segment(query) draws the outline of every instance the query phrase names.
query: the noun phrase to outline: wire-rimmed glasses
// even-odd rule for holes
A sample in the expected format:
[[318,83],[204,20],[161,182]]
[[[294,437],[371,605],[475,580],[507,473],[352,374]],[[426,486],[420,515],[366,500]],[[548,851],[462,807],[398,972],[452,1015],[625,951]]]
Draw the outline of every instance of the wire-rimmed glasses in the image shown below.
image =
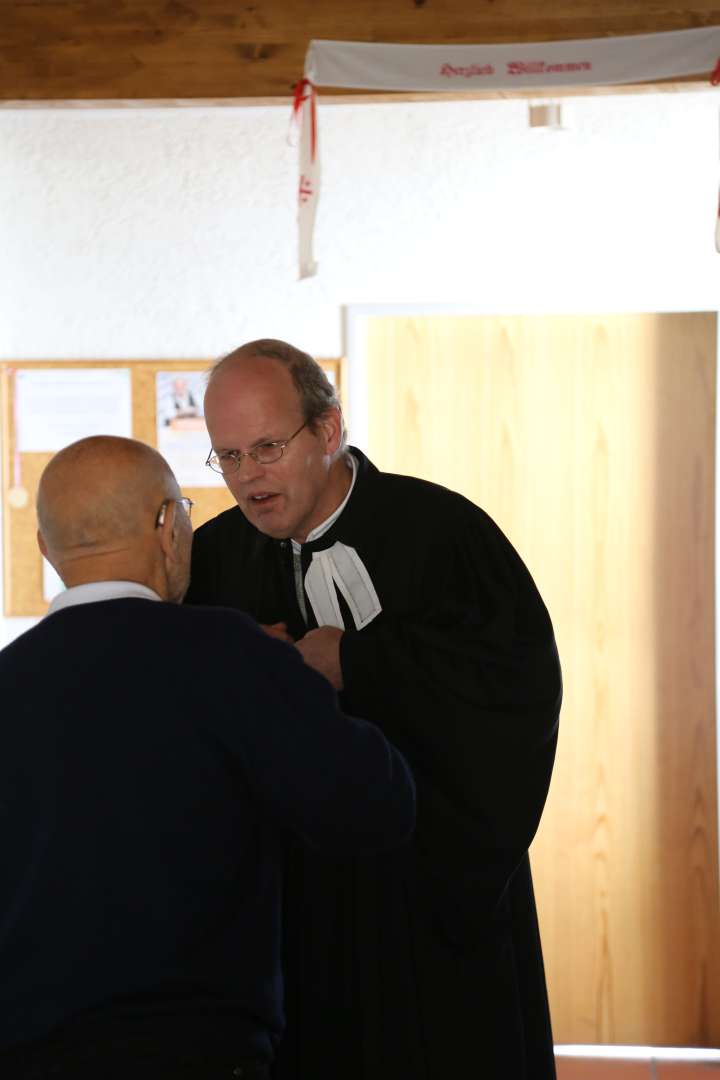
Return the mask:
[[284,440],[275,440],[262,443],[249,450],[228,449],[217,452],[211,451],[205,464],[218,473],[225,475],[232,474],[238,470],[244,456],[248,456],[258,464],[263,465],[271,464],[280,460],[286,447],[307,425],[307,420],[290,436]]

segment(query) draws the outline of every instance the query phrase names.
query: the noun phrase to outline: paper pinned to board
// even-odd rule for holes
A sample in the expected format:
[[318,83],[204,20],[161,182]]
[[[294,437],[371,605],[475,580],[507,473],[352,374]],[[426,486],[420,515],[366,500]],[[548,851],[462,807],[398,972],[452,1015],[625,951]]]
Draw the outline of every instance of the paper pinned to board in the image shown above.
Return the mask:
[[16,448],[18,453],[39,452],[55,452],[82,438],[98,434],[132,437],[132,414],[131,377],[129,369],[76,368],[78,369],[50,369],[22,369],[15,372],[15,402]]

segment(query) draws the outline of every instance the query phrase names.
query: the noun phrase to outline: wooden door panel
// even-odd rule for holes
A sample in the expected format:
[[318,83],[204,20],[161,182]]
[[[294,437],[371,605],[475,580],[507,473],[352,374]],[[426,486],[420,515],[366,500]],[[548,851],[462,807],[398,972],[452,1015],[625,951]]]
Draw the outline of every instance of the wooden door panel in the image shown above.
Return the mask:
[[550,796],[532,854],[556,1041],[717,1046],[720,1036],[720,964],[714,678],[714,458],[716,319],[712,313],[575,317],[375,317],[368,319],[369,455],[381,468],[426,477],[461,491],[493,515],[531,568],[553,617],[564,671],[565,693],[558,758]]

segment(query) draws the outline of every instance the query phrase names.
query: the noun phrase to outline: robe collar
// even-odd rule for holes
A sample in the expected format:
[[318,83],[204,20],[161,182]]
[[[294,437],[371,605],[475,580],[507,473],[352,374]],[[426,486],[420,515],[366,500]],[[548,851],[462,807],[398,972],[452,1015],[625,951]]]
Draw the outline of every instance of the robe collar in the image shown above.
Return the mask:
[[[374,475],[378,475],[378,470],[360,450],[353,446],[349,446],[348,451],[352,456],[355,472],[352,484],[344,502],[329,519],[310,534],[311,538],[300,546],[303,553],[320,551],[331,546],[339,536],[352,536],[357,527],[367,529],[366,513],[368,486]],[[323,534],[316,535],[321,529]]]
[[301,542],[292,539],[291,541],[294,552],[300,551],[303,546],[321,538],[332,526],[342,513],[349,501],[355,485],[358,470],[358,466],[355,458],[350,452],[346,456],[346,460],[352,472],[352,476],[350,485],[345,497],[341,503],[332,513],[327,519],[311,531],[305,541]]

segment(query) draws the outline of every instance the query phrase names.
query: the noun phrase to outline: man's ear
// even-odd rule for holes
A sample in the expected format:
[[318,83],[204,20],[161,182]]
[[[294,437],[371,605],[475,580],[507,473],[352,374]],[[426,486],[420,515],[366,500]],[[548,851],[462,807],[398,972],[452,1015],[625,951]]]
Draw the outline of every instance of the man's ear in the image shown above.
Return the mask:
[[162,552],[167,557],[173,557],[176,546],[176,510],[177,508],[175,500],[169,500],[166,506],[163,524],[157,527]]
[[41,553],[44,557],[50,561],[46,544],[42,535],[38,528],[36,535],[38,546]]
[[333,455],[338,449],[342,440],[343,427],[341,410],[338,406],[333,406],[321,415],[318,422],[324,434],[326,454]]

